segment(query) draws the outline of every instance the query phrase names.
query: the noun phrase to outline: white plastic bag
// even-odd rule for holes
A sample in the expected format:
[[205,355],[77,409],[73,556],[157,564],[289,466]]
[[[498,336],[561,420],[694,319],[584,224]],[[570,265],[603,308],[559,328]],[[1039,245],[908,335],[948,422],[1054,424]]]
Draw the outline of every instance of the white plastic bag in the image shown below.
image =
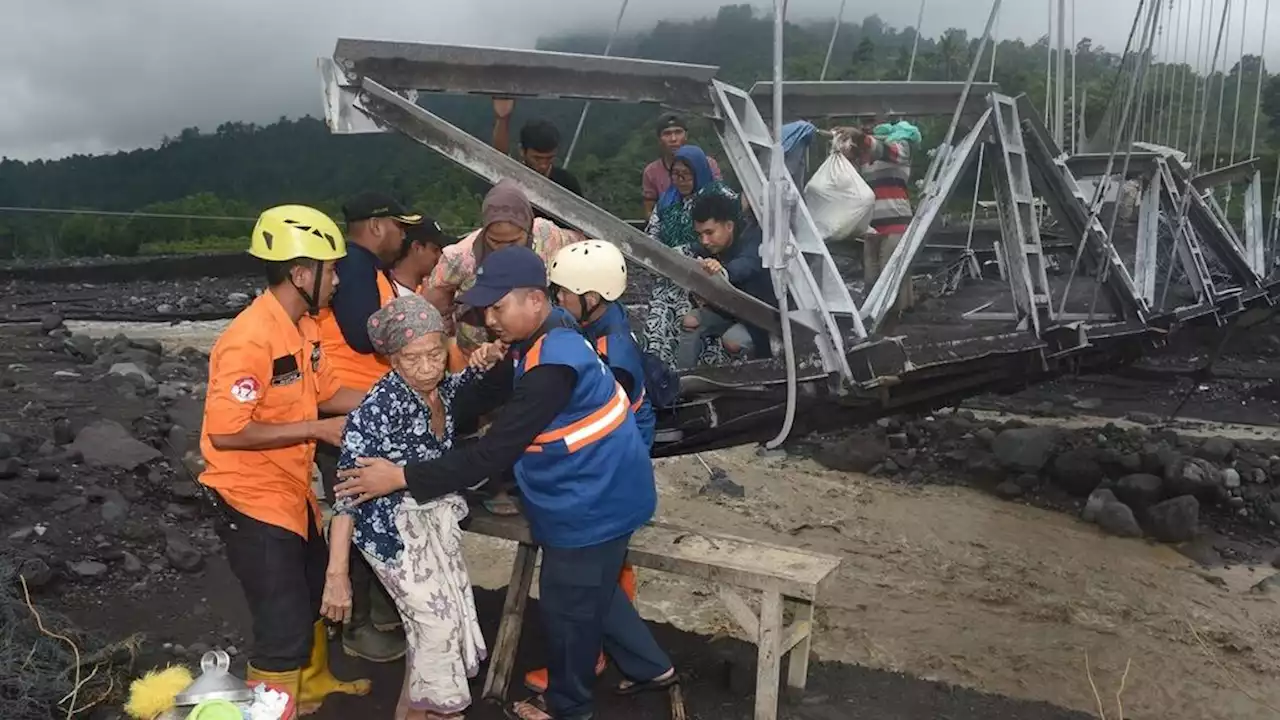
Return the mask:
[[821,235],[825,241],[839,240],[865,234],[869,229],[875,197],[872,190],[850,161],[840,152],[832,152],[810,180],[803,192],[805,202]]

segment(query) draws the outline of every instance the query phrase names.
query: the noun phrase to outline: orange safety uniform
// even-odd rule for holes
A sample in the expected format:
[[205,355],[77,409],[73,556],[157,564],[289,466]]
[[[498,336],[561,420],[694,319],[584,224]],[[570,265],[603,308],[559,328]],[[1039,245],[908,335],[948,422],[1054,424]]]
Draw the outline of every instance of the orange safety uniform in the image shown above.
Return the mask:
[[[358,353],[348,345],[331,309],[326,308],[321,311],[318,318],[322,348],[343,385],[367,394],[376,382],[392,369],[389,362],[380,355]],[[385,306],[398,296],[391,274],[384,272],[378,272],[377,281],[380,306]],[[468,360],[458,347],[454,338],[449,338],[448,345],[449,352],[448,369],[452,374],[466,369]],[[421,285],[414,292],[421,293]]]
[[210,435],[235,435],[252,422],[284,424],[318,420],[318,405],[333,397],[342,387],[322,348],[316,322],[305,315],[296,325],[272,292],[265,292],[237,316],[215,343],[210,358],[210,371],[200,444],[207,467],[199,481],[213,489],[235,510],[253,519],[286,529],[307,539],[307,508],[310,503],[315,519],[322,517],[310,481],[316,441],[263,450],[219,450],[212,445]]

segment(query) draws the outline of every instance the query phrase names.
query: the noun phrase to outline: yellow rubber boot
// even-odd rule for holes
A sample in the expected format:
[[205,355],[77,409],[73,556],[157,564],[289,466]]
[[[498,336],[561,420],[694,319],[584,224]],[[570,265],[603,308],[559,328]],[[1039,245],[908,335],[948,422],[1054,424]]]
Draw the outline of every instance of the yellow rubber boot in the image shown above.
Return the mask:
[[359,679],[351,681],[340,681],[329,670],[328,638],[323,621],[316,621],[313,630],[313,645],[308,665],[301,672],[299,702],[300,715],[314,711],[327,696],[334,693],[360,696],[368,695],[371,690],[371,681],[367,679]]
[[297,706],[298,701],[302,670],[298,669],[276,672],[260,670],[249,664],[246,671],[246,680],[264,682],[280,690],[287,691]]

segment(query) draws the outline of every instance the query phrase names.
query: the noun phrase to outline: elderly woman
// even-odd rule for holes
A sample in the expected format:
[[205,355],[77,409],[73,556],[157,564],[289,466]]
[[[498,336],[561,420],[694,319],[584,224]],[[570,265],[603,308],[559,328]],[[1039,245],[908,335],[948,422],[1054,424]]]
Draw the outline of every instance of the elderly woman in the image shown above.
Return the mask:
[[[676,151],[671,167],[671,185],[663,194],[648,221],[647,232],[654,239],[688,257],[695,257],[700,242],[692,220],[691,209],[696,198],[711,194],[721,194],[738,201],[738,196],[716,177],[705,153],[698,146],[686,145]],[[683,331],[683,319],[694,311],[694,300],[689,293],[664,276],[654,281],[644,332],[644,348],[672,368],[676,366],[677,356],[676,349]],[[701,354],[701,363],[718,363],[728,359],[718,339],[708,339]]]
[[485,197],[482,206],[482,227],[455,244],[445,248],[439,262],[424,283],[423,293],[445,316],[447,322],[457,321],[457,342],[460,350],[467,355],[490,339],[482,317],[455,305],[456,296],[474,286],[476,270],[485,257],[504,248],[520,245],[530,248],[548,263],[562,247],[584,239],[578,232],[561,228],[549,220],[535,217],[532,207],[524,193],[514,181],[505,179],[498,182]]
[[[461,717],[472,701],[467,678],[474,677],[487,652],[477,619],[468,573],[460,548],[461,531],[458,524],[467,514],[467,503],[456,493],[422,505],[404,491],[353,506],[348,499],[337,502],[330,532],[330,557],[321,613],[335,621],[344,621],[350,612],[349,553],[352,539],[394,600],[404,621],[408,650],[405,678],[395,718],[421,720]],[[454,375],[444,375],[448,353],[441,314],[419,295],[406,295],[394,300],[370,317],[367,327],[375,351],[389,360],[392,370],[373,387],[360,406],[349,415],[345,428],[339,469],[352,468],[359,457],[380,457],[402,465],[437,458],[454,445],[454,426],[451,405],[460,388],[476,380],[481,371],[471,368]]]

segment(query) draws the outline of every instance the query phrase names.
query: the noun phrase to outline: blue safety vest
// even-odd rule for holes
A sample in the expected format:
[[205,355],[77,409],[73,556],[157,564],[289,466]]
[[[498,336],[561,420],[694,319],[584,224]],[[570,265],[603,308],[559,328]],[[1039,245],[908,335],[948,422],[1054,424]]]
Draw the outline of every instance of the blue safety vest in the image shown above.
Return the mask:
[[555,325],[521,352],[515,371],[516,381],[538,365],[556,364],[571,367],[578,377],[569,403],[533,441],[515,465],[515,473],[532,534],[537,543],[553,547],[574,548],[601,544],[635,531],[654,515],[657,500],[652,464],[630,408],[630,400],[599,356],[577,329]]
[[633,385],[629,397],[636,422],[646,446],[652,447],[656,423],[656,415],[645,391],[645,373],[641,351],[630,328],[625,310],[621,305],[614,303],[609,305],[602,316],[584,328],[585,333],[595,344],[597,352],[605,358],[609,366],[624,371],[632,377]]

